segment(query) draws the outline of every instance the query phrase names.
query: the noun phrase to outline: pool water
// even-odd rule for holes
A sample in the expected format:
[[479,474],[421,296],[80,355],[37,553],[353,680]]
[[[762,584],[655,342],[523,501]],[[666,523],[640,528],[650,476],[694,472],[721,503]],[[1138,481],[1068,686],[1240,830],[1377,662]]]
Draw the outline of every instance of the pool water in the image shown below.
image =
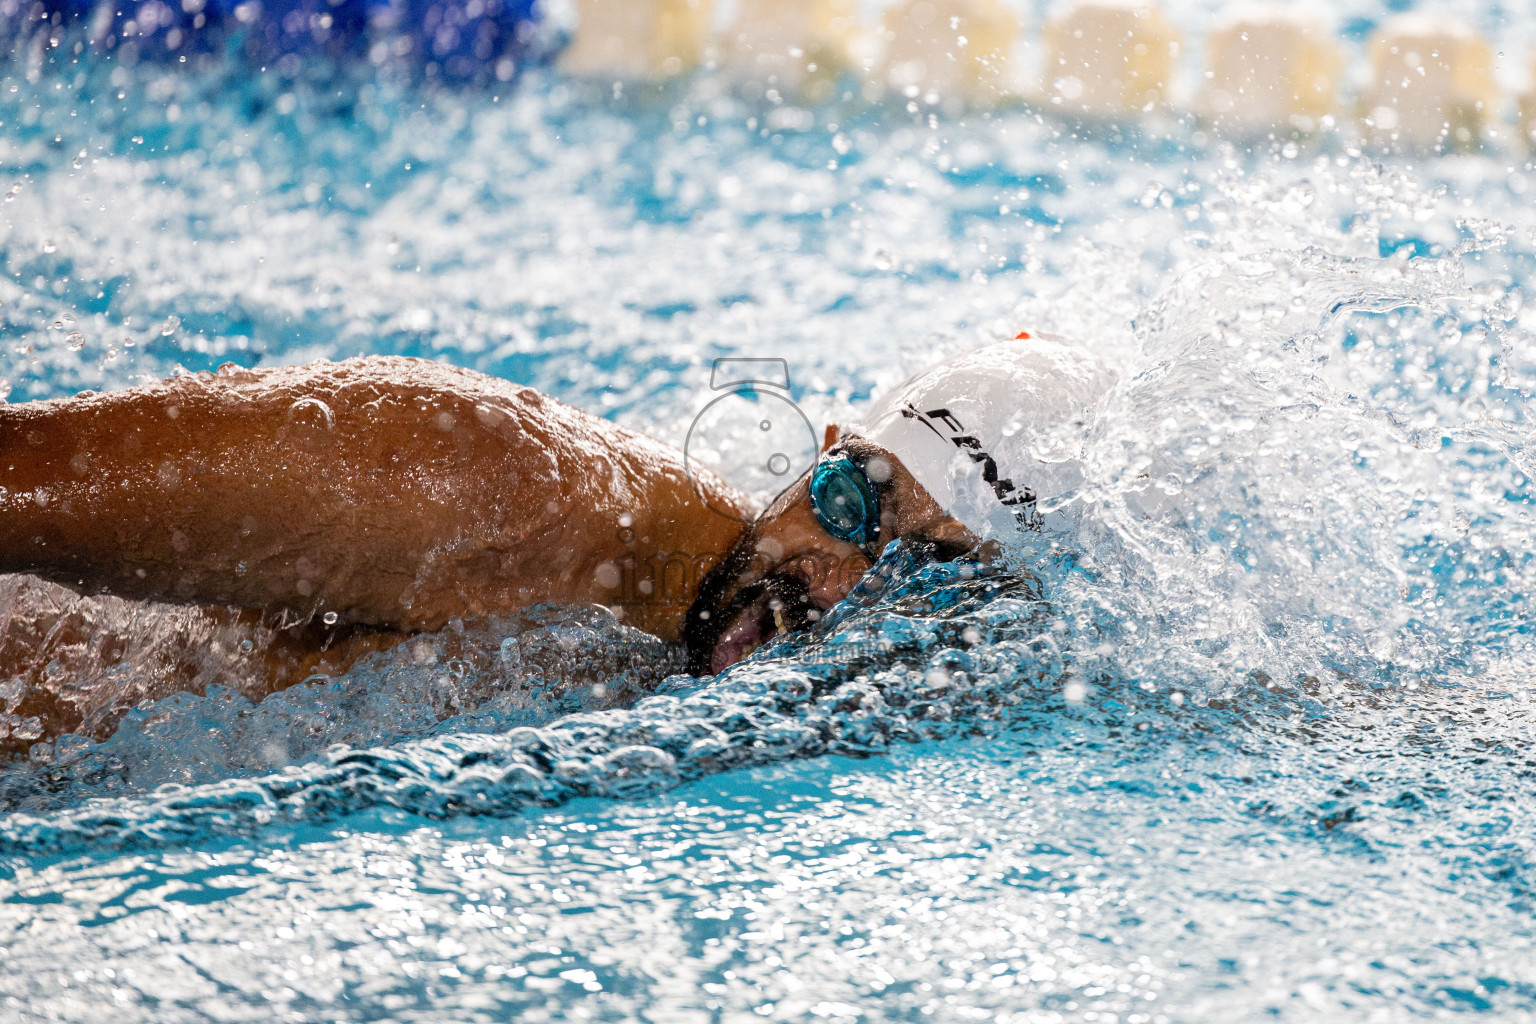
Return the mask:
[[[1180,119],[1081,129],[1021,109],[957,117],[847,100],[809,110],[746,103],[709,75],[636,96],[582,86],[535,67],[509,82],[451,91],[365,71],[119,62],[91,53],[0,79],[0,371],[12,402],[118,387],[176,372],[391,352],[439,358],[524,382],[681,446],[720,356],[782,358],[810,422],[850,419],[881,388],[944,354],[1025,329],[1056,330],[1092,343],[1122,370],[1122,382],[1077,437],[1087,481],[1061,504],[1074,524],[997,567],[938,562],[900,545],[828,619],[711,680],[678,675],[677,654],[591,608],[470,623],[253,705],[217,659],[204,665],[203,692],[127,701],[110,736],[45,738],[0,772],[0,1019],[92,1021],[857,1020],[1192,1021],[1536,1017],[1536,800],[1532,780],[1531,390],[1536,389],[1536,307],[1524,303],[1536,257],[1535,166],[1523,151],[1380,159],[1343,132],[1299,145],[1227,143]],[[184,640],[174,608],[134,611],[141,667]],[[1481,11],[1485,30],[1527,23],[1530,11]],[[12,581],[8,607],[60,597]]]

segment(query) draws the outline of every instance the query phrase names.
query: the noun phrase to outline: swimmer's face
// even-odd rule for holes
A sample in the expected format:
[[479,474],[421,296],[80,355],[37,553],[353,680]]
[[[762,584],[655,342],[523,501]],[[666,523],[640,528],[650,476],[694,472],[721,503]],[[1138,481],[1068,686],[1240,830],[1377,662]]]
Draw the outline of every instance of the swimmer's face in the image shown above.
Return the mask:
[[[871,566],[869,554],[858,545],[832,536],[818,521],[810,500],[810,471],[761,514],[727,557],[704,580],[685,627],[692,671],[718,673],[778,634],[805,628],[846,595]],[[863,467],[878,496],[880,527],[871,549],[877,550],[896,537],[927,539],[956,552],[970,547],[973,540],[960,524],[946,514],[890,452],[857,436],[836,441],[836,432],[829,432],[831,444],[822,459],[844,455]]]

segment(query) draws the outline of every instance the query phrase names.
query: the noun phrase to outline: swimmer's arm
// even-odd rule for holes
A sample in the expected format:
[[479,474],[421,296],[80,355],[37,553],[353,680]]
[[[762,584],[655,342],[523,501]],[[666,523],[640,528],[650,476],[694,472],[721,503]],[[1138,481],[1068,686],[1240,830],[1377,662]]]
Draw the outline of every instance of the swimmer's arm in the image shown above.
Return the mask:
[[[601,566],[629,551],[617,522],[624,513],[636,517],[635,528],[660,544],[727,546],[735,525],[702,509],[670,450],[523,387],[424,360],[376,358],[272,370],[184,377],[114,393],[0,407],[0,571],[36,573],[84,591],[291,612],[302,617],[336,612],[339,620],[405,630],[438,628],[452,615],[474,615],[533,604],[604,600]],[[674,632],[669,620],[652,631]]]

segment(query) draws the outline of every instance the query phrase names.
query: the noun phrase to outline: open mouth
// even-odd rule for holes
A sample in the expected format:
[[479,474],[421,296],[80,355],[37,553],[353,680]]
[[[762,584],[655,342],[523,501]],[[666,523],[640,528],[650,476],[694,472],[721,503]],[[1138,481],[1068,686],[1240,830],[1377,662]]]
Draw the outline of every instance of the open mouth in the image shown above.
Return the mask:
[[811,600],[805,582],[791,576],[777,574],[743,590],[732,602],[724,614],[727,624],[721,631],[710,655],[710,670],[716,674],[747,657],[764,644],[782,634],[803,629],[813,621],[818,610]]

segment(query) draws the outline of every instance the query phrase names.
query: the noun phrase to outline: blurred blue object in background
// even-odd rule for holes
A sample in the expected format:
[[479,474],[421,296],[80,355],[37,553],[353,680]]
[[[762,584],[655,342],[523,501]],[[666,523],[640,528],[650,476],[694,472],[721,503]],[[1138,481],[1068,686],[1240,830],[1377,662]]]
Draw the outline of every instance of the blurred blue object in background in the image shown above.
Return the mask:
[[[375,64],[406,65],[428,76],[453,80],[510,79],[533,40],[536,21],[534,0],[237,0],[5,0],[0,3],[0,20],[13,47],[72,26],[83,33],[83,44],[98,50],[132,52],[132,59],[176,58],[204,54],[241,55],[258,62],[296,61],[311,57],[366,59]],[[49,48],[59,45],[50,38],[41,39]]]

